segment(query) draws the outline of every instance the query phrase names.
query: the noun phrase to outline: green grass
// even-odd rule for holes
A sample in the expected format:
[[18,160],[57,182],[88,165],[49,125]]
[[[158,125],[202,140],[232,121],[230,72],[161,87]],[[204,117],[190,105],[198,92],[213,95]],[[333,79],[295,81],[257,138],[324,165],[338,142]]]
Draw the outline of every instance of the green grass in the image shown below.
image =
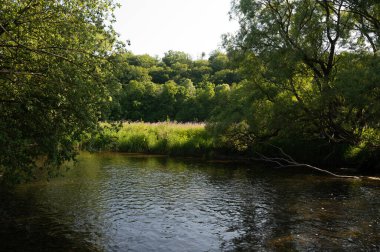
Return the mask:
[[178,123],[168,122],[156,123],[128,122],[122,124],[118,130],[106,123],[102,124],[103,132],[84,141],[83,146],[84,149],[96,151],[115,151],[135,153],[150,153],[157,154],[209,156],[213,151],[213,137],[205,130],[205,124],[197,123]]

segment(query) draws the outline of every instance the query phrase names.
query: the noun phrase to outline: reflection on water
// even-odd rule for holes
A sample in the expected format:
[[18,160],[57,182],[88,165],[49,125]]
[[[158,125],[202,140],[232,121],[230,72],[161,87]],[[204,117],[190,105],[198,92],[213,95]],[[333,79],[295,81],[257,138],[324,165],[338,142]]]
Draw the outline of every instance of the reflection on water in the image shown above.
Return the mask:
[[176,160],[163,157],[152,157],[115,154],[83,154],[77,167],[73,168],[66,177],[42,183],[35,183],[21,186],[11,193],[0,192],[0,251],[215,251],[342,250],[355,251],[359,250],[374,251],[380,250],[380,183],[334,179],[310,174],[292,173],[288,170],[275,170],[263,167],[246,167],[242,165],[202,163],[196,161]]

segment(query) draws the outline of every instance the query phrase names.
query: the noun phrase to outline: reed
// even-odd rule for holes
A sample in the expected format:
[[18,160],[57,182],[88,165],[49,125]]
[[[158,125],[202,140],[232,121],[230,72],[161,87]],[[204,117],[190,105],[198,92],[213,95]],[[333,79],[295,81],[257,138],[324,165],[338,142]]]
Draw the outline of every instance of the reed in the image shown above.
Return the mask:
[[213,137],[207,132],[203,123],[183,123],[165,122],[155,123],[133,122],[126,122],[118,127],[111,127],[111,125],[106,123],[102,124],[102,132],[85,140],[81,146],[85,149],[95,151],[115,151],[135,153],[139,152],[144,153],[161,154],[176,155],[207,156],[211,155],[214,149],[214,144]]

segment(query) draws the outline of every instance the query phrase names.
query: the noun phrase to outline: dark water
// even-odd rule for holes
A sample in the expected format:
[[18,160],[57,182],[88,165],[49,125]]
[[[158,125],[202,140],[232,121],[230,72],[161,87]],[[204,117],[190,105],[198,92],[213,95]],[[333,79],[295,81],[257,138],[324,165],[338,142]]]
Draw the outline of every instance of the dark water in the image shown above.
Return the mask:
[[47,182],[29,184],[17,187],[13,193],[0,193],[0,251],[322,251],[380,251],[380,182],[341,180],[300,171],[295,174],[289,170],[281,170],[232,164],[204,163],[197,161],[175,160],[162,157],[150,157],[115,154],[101,154],[95,155],[83,154],[80,158],[81,162],[64,177]]

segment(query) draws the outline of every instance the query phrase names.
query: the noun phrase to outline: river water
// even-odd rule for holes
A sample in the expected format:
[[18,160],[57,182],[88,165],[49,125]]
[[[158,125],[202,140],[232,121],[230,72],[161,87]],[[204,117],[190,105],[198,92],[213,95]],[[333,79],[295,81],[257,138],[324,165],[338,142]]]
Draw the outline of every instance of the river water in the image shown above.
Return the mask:
[[77,164],[65,176],[47,181],[18,186],[13,192],[0,192],[0,251],[280,251],[380,251],[380,181],[358,181],[337,179],[301,170],[285,170],[234,164],[138,155],[108,154],[82,154]]

